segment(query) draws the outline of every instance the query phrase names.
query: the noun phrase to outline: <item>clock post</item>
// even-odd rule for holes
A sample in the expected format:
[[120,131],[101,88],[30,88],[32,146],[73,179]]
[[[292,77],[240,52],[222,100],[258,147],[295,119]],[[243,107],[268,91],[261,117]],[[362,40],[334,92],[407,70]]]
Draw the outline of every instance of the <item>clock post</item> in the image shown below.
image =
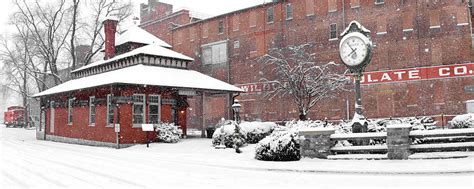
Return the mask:
[[372,56],[372,51],[373,47],[372,42],[370,38],[370,31],[368,30],[356,21],[352,21],[346,29],[342,32],[341,36],[342,38],[339,45],[339,51],[340,57],[342,61],[350,71],[353,75],[355,80],[355,91],[356,95],[355,104],[355,114],[352,123],[353,132],[367,132],[367,124],[365,116],[363,114],[361,88],[360,86],[363,73],[366,67],[370,63]]

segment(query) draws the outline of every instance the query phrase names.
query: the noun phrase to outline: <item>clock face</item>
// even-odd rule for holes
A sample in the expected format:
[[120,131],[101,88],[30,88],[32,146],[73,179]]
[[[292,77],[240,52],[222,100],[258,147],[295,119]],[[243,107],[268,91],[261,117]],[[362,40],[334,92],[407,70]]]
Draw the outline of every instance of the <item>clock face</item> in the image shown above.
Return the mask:
[[347,38],[343,39],[343,40],[340,45],[340,56],[342,60],[346,65],[351,66],[356,66],[360,64],[365,60],[369,53],[368,45],[366,43],[361,37],[357,36],[348,36]]

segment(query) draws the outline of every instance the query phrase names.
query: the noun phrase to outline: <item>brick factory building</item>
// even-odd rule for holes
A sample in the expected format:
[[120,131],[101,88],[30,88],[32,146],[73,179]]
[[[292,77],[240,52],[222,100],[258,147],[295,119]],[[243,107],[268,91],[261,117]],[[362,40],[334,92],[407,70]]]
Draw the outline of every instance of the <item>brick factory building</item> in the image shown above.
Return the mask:
[[[376,46],[371,64],[367,67],[362,88],[364,110],[367,117],[372,118],[404,117],[409,116],[432,116],[440,120],[442,115],[452,115],[466,113],[465,101],[474,99],[474,65],[471,61],[472,47],[471,37],[472,29],[470,4],[468,0],[452,0],[448,1],[432,0],[421,1],[403,0],[282,0],[264,4],[201,20],[187,10],[172,12],[172,6],[155,0],[149,0],[148,5],[141,4],[141,27],[172,45],[174,50],[191,57],[196,61],[191,68],[226,82],[239,86],[248,92],[239,96],[243,109],[242,119],[249,120],[279,121],[298,118],[297,108],[289,100],[278,98],[269,101],[265,97],[266,84],[259,82],[267,67],[255,60],[263,55],[271,48],[308,43],[314,45],[314,51],[317,55],[317,62],[323,63],[332,62],[341,63],[338,53],[339,35],[352,20],[356,20],[371,31],[371,38]],[[230,118],[230,112],[215,111],[229,108],[232,96],[203,94],[188,100],[189,104],[188,122],[190,127],[215,124],[222,117]],[[324,101],[310,111],[309,118],[314,119],[325,119],[337,120],[350,118],[354,111],[354,92],[340,93],[337,98]]]

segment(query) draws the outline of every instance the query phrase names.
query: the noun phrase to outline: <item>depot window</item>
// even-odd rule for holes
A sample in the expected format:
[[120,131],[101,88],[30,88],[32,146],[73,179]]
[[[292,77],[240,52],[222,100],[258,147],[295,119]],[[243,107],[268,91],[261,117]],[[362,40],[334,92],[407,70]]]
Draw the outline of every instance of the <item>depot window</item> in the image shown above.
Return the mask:
[[132,98],[133,104],[132,115],[133,113],[133,124],[141,124],[145,123],[145,95],[143,94],[134,94]]
[[73,105],[74,99],[68,99],[68,125],[72,125],[73,121]]
[[95,96],[91,96],[90,98],[89,96],[89,124],[90,126],[94,126],[96,122],[96,111],[95,100]]
[[112,101],[112,96],[113,95],[109,94],[107,96],[107,125],[110,125],[114,123],[114,107]]
[[205,45],[202,47],[203,55],[203,59],[202,57],[203,64],[215,64],[226,63],[228,59],[227,54],[227,43],[226,41],[224,42],[220,42],[212,44]]
[[149,95],[148,98],[148,123],[155,124],[160,122],[160,108],[161,100],[159,95]]

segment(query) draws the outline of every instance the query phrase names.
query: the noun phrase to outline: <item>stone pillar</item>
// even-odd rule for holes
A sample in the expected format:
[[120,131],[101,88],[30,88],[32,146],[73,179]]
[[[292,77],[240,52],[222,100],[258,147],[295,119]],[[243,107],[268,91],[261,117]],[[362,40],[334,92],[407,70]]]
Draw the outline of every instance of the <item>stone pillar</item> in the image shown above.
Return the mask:
[[409,149],[411,142],[409,135],[409,134],[411,130],[411,125],[409,124],[396,124],[387,127],[387,135],[388,159],[395,160],[409,159],[408,158],[410,154],[411,154]]
[[312,128],[310,129],[304,129],[299,132],[300,139],[299,137],[300,145],[300,153],[301,157],[317,158],[326,159],[331,153],[330,148],[336,143],[330,139],[330,135],[335,133],[335,130],[332,128]]

